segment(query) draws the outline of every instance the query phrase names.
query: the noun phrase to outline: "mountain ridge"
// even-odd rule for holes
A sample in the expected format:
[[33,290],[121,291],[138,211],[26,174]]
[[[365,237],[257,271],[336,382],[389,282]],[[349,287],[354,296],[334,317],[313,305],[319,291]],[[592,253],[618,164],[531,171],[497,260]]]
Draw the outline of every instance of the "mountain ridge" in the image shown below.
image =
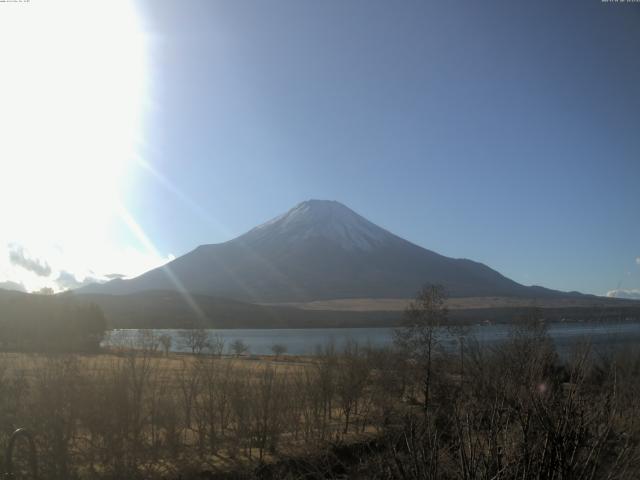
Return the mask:
[[518,296],[530,298],[580,295],[533,286],[525,286],[511,280],[484,264],[465,258],[449,258],[410,242],[371,222],[339,202],[323,200],[308,200],[298,204],[288,211],[227,242],[202,245],[162,266],[132,279],[116,279],[101,285],[94,284],[78,289],[77,293],[99,293],[122,294],[155,290],[173,290],[206,295],[213,295],[247,302],[296,302],[351,298],[387,298],[412,297],[425,282],[443,284],[452,297],[479,296]]

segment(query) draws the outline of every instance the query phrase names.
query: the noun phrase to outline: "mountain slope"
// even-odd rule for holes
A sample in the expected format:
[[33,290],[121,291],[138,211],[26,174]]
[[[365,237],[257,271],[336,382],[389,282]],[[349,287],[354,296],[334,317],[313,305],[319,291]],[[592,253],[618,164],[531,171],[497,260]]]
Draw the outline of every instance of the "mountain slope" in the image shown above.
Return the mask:
[[298,302],[329,299],[354,298],[411,298],[424,283],[443,283],[451,296],[517,296],[533,298],[567,295],[538,287],[526,287],[507,278],[483,264],[464,259],[452,259],[415,245],[375,225],[338,202],[310,200],[230,241],[221,244],[203,245],[161,267],[129,280],[117,279],[102,285],[91,285],[80,289],[79,293],[125,294],[155,290],[185,290],[193,294],[212,295],[250,302]]

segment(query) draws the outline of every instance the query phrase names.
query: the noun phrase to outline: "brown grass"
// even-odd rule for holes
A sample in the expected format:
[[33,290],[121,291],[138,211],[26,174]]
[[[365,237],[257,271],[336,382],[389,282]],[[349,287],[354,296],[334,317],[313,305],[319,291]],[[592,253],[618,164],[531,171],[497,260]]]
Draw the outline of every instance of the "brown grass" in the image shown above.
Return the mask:
[[[565,298],[534,300],[526,298],[510,297],[466,297],[462,298],[449,298],[446,302],[447,307],[452,310],[502,308],[526,308],[534,305],[543,308],[593,307],[595,305],[601,306],[605,305],[612,306],[633,303],[633,302],[612,298],[599,297]],[[350,311],[357,312],[378,311],[403,312],[412,300],[408,298],[353,298],[304,302],[296,302],[273,304],[298,308],[305,310],[332,311]]]

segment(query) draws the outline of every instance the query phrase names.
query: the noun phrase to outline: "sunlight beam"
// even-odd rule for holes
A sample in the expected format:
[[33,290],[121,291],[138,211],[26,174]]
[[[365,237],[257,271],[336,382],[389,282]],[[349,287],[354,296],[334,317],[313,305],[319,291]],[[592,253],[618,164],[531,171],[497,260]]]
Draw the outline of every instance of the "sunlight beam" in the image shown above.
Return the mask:
[[[126,224],[133,234],[149,253],[159,257],[157,249],[139,224],[123,205],[119,202],[118,209],[121,220]],[[207,318],[204,312],[199,306],[188,291],[184,287],[179,279],[175,275],[167,264],[161,267],[175,287],[178,292],[185,300],[189,306],[202,321]]]

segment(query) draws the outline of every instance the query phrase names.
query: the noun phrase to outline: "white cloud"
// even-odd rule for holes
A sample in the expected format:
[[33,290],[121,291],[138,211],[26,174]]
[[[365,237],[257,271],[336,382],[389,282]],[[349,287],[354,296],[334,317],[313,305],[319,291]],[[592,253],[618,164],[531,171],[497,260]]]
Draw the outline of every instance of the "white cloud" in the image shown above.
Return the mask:
[[46,277],[51,274],[51,269],[47,262],[38,258],[34,258],[19,245],[11,245],[9,251],[9,259],[12,264],[19,266],[34,273],[39,276]]
[[62,270],[59,274],[55,281],[58,287],[62,290],[79,288],[79,287],[93,283],[103,283],[105,280],[98,278],[87,276],[82,280],[78,280],[75,275],[69,272]]
[[637,256],[635,260],[638,265],[640,265],[640,255],[638,258]]
[[105,277],[110,280],[117,279],[121,279],[126,278],[126,275],[118,273],[112,273],[110,274],[106,274]]
[[75,288],[95,282],[101,283],[116,278],[131,278],[162,265],[175,258],[171,253],[165,256],[130,246],[119,247],[104,243],[93,243],[89,246],[85,245],[80,248],[73,248],[78,244],[65,247],[48,244],[32,244],[26,245],[16,242],[0,242],[0,289],[4,283],[7,288],[36,291],[44,287],[53,288],[56,292]]
[[640,300],[640,289],[618,289],[607,292],[607,297],[615,298],[630,299]]

